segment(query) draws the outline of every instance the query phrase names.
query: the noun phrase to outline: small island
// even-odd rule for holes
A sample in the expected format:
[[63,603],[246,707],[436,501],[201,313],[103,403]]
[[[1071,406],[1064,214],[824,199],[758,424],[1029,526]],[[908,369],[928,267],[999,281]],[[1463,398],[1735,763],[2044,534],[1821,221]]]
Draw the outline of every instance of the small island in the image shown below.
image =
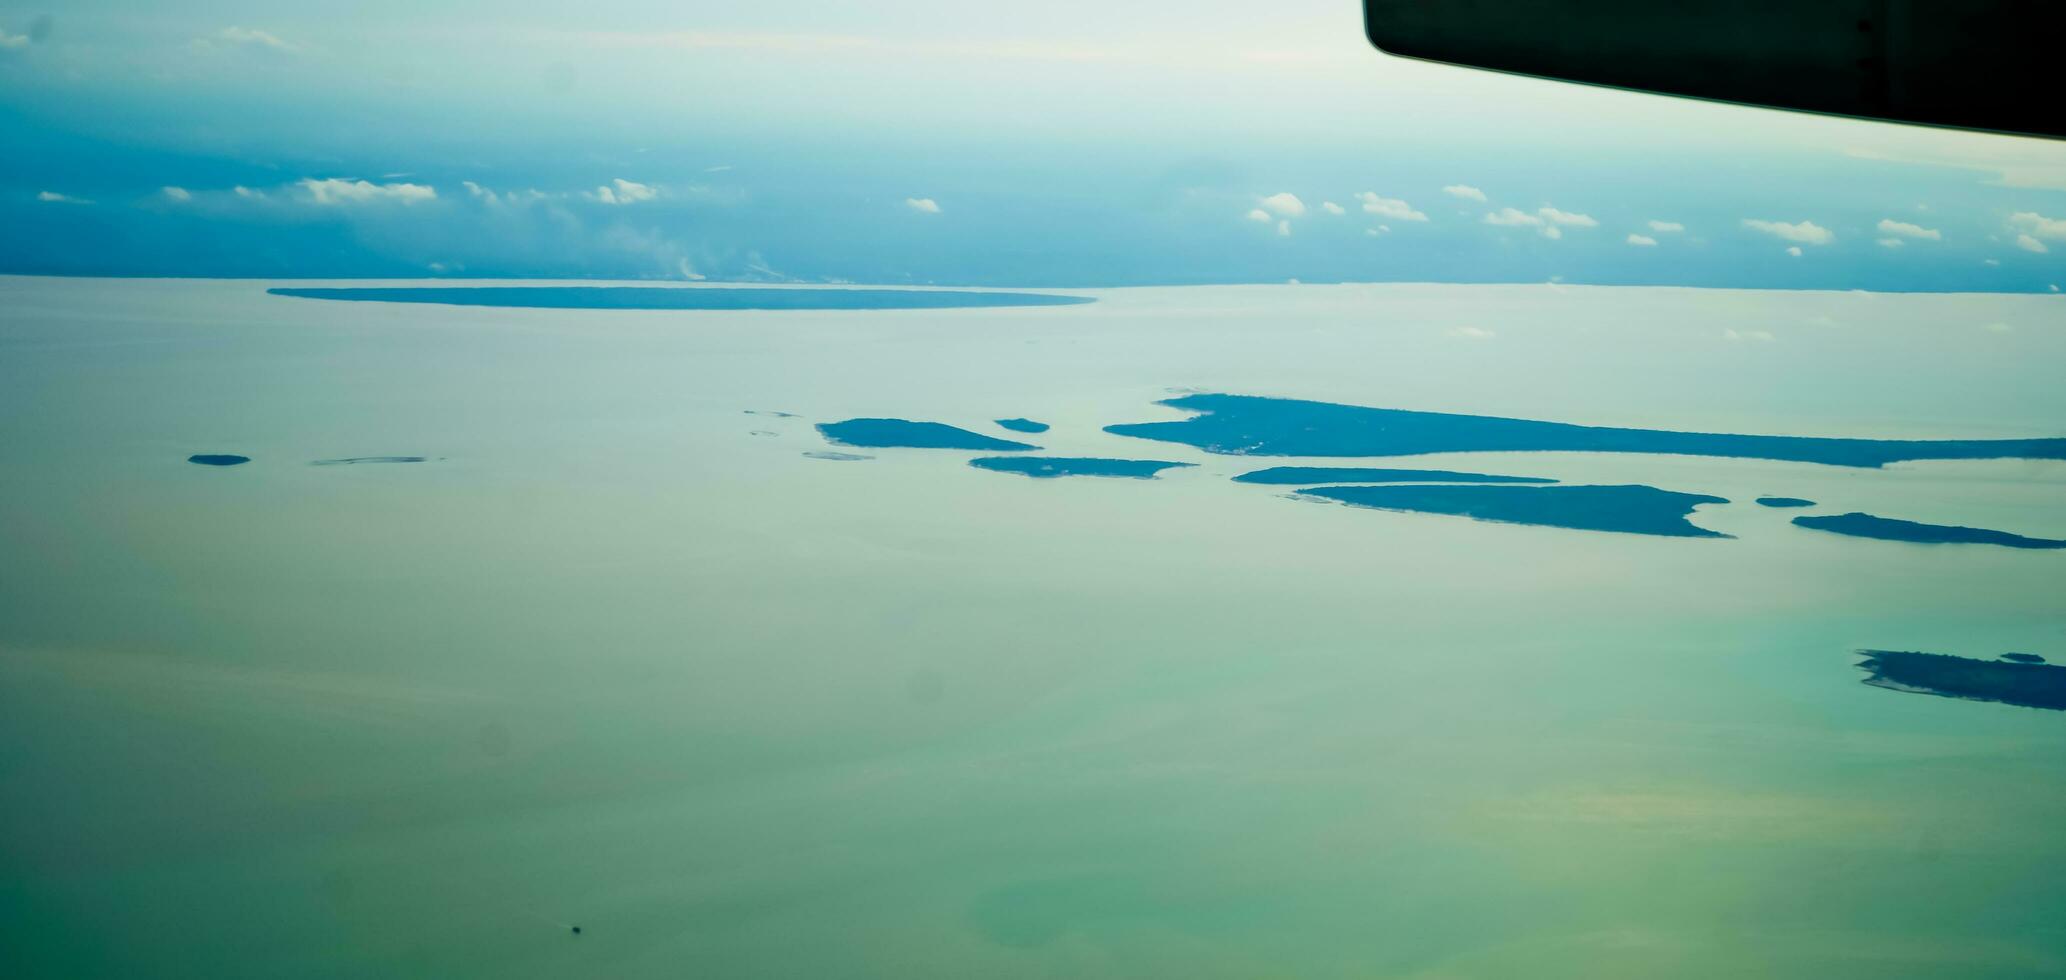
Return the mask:
[[995,424],[1002,428],[1021,433],[1036,434],[1046,432],[1051,428],[1048,424],[1020,417],[1022,418],[996,419]]
[[874,457],[862,454],[849,453],[834,451],[807,451],[800,454],[807,458],[832,461],[858,461],[874,459]]
[[420,463],[427,461],[428,457],[420,456],[369,456],[329,459],[312,461],[310,465],[321,466],[377,464]]
[[1926,544],[1987,544],[2026,549],[2066,549],[2066,540],[2033,538],[2007,532],[1962,526],[1938,525],[1875,516],[1857,512],[1839,515],[1795,517],[1791,523],[1805,528],[1864,538]]
[[2066,668],[2024,661],[1984,660],[1932,653],[1874,650],[1861,650],[1859,668],[1867,672],[1866,685],[1890,690],[2054,710],[2066,710]]
[[2011,458],[2066,459],[2066,438],[1916,440],[1839,438],[1696,432],[1593,426],[1511,418],[1379,408],[1290,399],[1226,394],[1196,394],[1160,401],[1160,405],[1196,413],[1188,419],[1105,426],[1107,433],[1184,444],[1218,454],[1323,457],[1389,457],[1436,453],[1550,451],[1661,454],[1806,462],[1853,467],[1878,467],[1896,461]]
[[239,465],[250,462],[251,458],[247,456],[234,454],[193,454],[186,459],[189,463],[208,466],[223,467]]
[[1021,457],[982,457],[970,460],[969,465],[977,468],[1043,479],[1070,476],[1145,479],[1153,479],[1164,469],[1192,466],[1196,464],[1169,461],[1068,457]]
[[856,418],[838,422],[817,424],[816,429],[830,442],[836,445],[865,448],[926,448],[995,451],[1026,451],[1040,448],[1029,444],[995,438],[941,423],[888,418]]
[[1548,484],[1558,482],[1553,479],[1437,470],[1348,467],[1295,467],[1287,466],[1254,470],[1234,477],[1232,482],[1273,485],[1308,485],[1324,483],[1396,483],[1417,482],[1440,483],[1495,483]]
[[1733,537],[1691,524],[1686,518],[1697,505],[1729,503],[1724,497],[1670,491],[1643,485],[1510,486],[1506,485],[1391,485],[1323,487],[1298,490],[1298,496],[1337,501],[1357,507],[1461,516],[1488,522],[1677,537],[1724,538]]
[[2017,652],[2009,652],[2001,655],[1999,659],[2015,663],[2034,664],[2042,664],[2047,661],[2044,657],[2033,654]]
[[1756,504],[1770,508],[1799,508],[1817,506],[1815,501],[1803,498],[1780,496],[1763,496],[1755,499]]
[[795,310],[907,310],[1076,305],[1094,302],[1094,297],[1064,294],[952,289],[891,289],[706,286],[487,286],[451,287],[279,287],[266,290],[271,295],[309,299],[550,309],[764,311]]

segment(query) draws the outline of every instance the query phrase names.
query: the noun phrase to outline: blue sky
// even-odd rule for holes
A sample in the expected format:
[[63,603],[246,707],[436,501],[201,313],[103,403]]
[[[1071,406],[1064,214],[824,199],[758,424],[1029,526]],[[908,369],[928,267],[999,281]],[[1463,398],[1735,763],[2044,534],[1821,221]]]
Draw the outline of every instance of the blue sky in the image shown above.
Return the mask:
[[1922,130],[1641,96],[1396,61],[1364,45],[1355,2],[1216,4],[1059,2],[1016,9],[923,0],[768,4],[544,3],[275,3],[70,0],[64,5],[0,3],[0,273],[301,277],[518,276],[1065,286],[1274,281],[1537,281],[1878,289],[2047,291],[2066,282],[2066,147],[2044,141]]

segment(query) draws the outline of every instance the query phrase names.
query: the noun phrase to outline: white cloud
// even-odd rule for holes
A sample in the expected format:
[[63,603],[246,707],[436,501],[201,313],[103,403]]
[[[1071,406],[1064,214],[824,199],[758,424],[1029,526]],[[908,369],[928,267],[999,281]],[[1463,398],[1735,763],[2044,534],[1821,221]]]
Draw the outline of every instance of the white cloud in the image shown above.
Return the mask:
[[1984,264],[1991,266],[2000,266],[2000,260],[1996,258],[1988,258],[1983,260]]
[[2049,248],[2041,241],[2026,232],[2018,236],[2014,243],[2021,249],[2035,253],[2043,254],[2049,252]]
[[1905,245],[1905,240],[1893,237],[1885,237],[1877,239],[1877,244],[1883,247],[1890,248],[1899,248]]
[[904,204],[911,209],[922,213],[935,214],[941,213],[941,206],[932,198],[906,198]]
[[175,202],[186,202],[191,201],[192,195],[189,191],[181,187],[168,185],[161,188],[162,195]]
[[1274,219],[1267,211],[1257,208],[1247,212],[1246,217],[1249,220],[1258,222],[1267,223]]
[[297,53],[301,50],[300,46],[286,41],[267,31],[236,26],[230,26],[217,33],[213,39],[233,44],[260,47],[284,53]]
[[1544,207],[1532,214],[1508,206],[1496,212],[1488,212],[1483,219],[1484,223],[1506,227],[1537,227],[1543,236],[1554,240],[1563,238],[1562,226],[1583,227],[1594,227],[1599,223],[1588,215],[1562,211],[1552,207]]
[[48,203],[90,204],[94,202],[89,200],[72,196],[57,192],[45,190],[40,192],[36,196],[36,201]]
[[[659,196],[658,190],[652,186],[619,178],[615,178],[610,185],[600,186],[589,196],[602,203],[612,205],[629,205],[652,200]],[[937,211],[937,205],[930,210]]]
[[11,34],[0,28],[0,50],[19,50],[27,47],[31,39],[26,35],[19,35]]
[[1581,227],[1594,227],[1599,223],[1589,215],[1562,211],[1553,207],[1543,207],[1537,212],[1543,219],[1554,224]]
[[1258,199],[1259,204],[1270,212],[1286,217],[1296,217],[1304,215],[1307,209],[1305,205],[1296,195],[1289,192],[1282,192]]
[[1808,221],[1794,223],[1754,219],[1744,219],[1743,226],[1755,230],[1770,234],[1788,241],[1816,245],[1825,245],[1835,241],[1832,231]]
[[1756,329],[1739,331],[1733,328],[1724,330],[1723,338],[1732,342],[1772,342],[1776,337],[1769,331]]
[[1466,325],[1457,327],[1446,332],[1451,336],[1474,340],[1486,340],[1495,337],[1496,333],[1492,330],[1479,327]]
[[240,198],[251,199],[262,199],[266,196],[262,191],[258,191],[242,185],[238,185],[233,188],[233,193]]
[[1882,219],[1877,226],[1877,230],[1883,235],[1901,238],[1910,238],[1934,241],[1941,240],[1941,230],[1925,228],[1912,223],[1896,221],[1892,219]]
[[1291,226],[1289,220],[1280,220],[1277,224],[1277,234],[1280,236],[1289,236],[1291,233]]
[[[592,192],[547,194],[534,188],[519,190],[496,191],[469,180],[460,182],[472,198],[485,202],[490,207],[524,205],[556,198],[581,197],[597,199],[598,195]],[[617,196],[617,192],[612,189],[612,197]],[[621,200],[614,203],[626,203]]]
[[498,192],[470,180],[460,182],[472,198],[483,201],[490,206],[499,206],[507,204],[515,204],[521,201],[543,199],[546,195],[534,189],[525,192],[515,191]]
[[406,205],[437,198],[435,190],[432,186],[410,183],[396,183],[376,184],[366,181],[337,178],[320,179],[306,178],[297,182],[309,195],[314,204],[326,206],[383,202],[392,202]]
[[1997,333],[2007,333],[2014,329],[2012,325],[2004,322],[1991,322],[1984,325],[1982,329]]
[[1521,226],[1538,227],[1543,225],[1543,219],[1532,214],[1510,207],[1506,207],[1497,212],[1490,212],[1485,215],[1484,222],[1491,225],[1519,227]]
[[1660,233],[1678,233],[1684,231],[1684,225],[1678,222],[1655,220],[1651,220],[1647,224],[1652,231]]
[[1364,212],[1396,220],[1422,222],[1429,220],[1425,214],[1412,208],[1405,200],[1382,197],[1373,192],[1365,191],[1354,196],[1361,202],[1361,207]]
[[2010,228],[2032,237],[2043,240],[2066,241],[2066,219],[2051,218],[2032,212],[2018,212],[2011,215],[2007,222]]
[[1457,184],[1443,187],[1443,192],[1457,198],[1480,202],[1484,202],[1488,200],[1487,196],[1481,189],[1467,185]]
[[1330,214],[1338,216],[1346,214],[1346,209],[1340,205],[1332,201],[1327,201],[1322,203],[1322,208]]
[[2053,293],[2061,293],[2061,287],[2057,284],[2049,284],[2049,291]]
[[1626,243],[1632,246],[1636,246],[1649,247],[1657,245],[1657,240],[1653,237],[1632,233],[1626,237]]
[[1803,256],[1803,250],[1798,246],[1789,246],[1785,251],[1789,255],[1797,258]]

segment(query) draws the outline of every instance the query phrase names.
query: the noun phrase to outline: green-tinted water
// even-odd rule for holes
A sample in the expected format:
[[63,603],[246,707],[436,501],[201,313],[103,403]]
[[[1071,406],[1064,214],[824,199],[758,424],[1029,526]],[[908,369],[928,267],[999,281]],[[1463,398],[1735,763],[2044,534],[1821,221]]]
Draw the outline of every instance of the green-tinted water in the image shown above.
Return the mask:
[[[1683,457],[1491,454],[1415,457],[1390,464],[1652,486],[1729,498],[1692,519],[1735,540],[1642,538],[1300,504],[1228,477],[1272,463],[1105,435],[1101,425],[1176,417],[1151,403],[1179,387],[1611,425],[1813,435],[2014,437],[2066,434],[2066,303],[2054,298],[1443,286],[1246,287],[1107,291],[1092,306],[937,311],[601,312],[336,304],[264,295],[267,283],[0,280],[0,952],[9,976],[1424,977],[2023,977],[2066,972],[2066,714],[1890,692],[1857,684],[1854,647],[2066,656],[2066,554],[1853,540],[1799,529],[1752,498],[1775,493],[1900,518],[2066,538],[2066,463],[1905,463],[1882,471]],[[881,416],[936,420],[1003,436],[987,420],[1025,415],[1054,425],[1031,440],[1057,455],[1186,460],[1156,480],[1032,480],[968,468],[966,451],[869,449],[870,461],[817,461],[813,421]],[[397,454],[427,463],[310,467],[317,460]],[[254,457],[224,470],[184,462],[205,451]]]

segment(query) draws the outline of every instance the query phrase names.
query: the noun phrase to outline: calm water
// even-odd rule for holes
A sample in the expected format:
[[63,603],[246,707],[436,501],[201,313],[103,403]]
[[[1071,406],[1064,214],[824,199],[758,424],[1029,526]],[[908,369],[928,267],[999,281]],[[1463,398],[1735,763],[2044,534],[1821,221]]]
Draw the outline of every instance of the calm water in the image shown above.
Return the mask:
[[[1864,438],[2026,438],[2066,435],[2066,300],[2044,297],[1451,286],[1279,286],[1098,291],[1088,306],[946,310],[600,311],[321,302],[265,294],[275,283],[0,279],[0,951],[10,976],[1431,977],[2029,977],[2066,973],[2066,714],[1867,687],[1856,648],[2066,658],[2066,552],[1865,540],[1790,526],[1793,515],[1850,513],[2066,538],[2066,462],[2013,460],[1903,462],[1879,471],[1737,458],[1462,452],[1366,462],[1716,495],[1689,520],[1734,538],[1650,538],[1301,503],[1231,477],[1269,465],[1347,466],[1355,460],[1221,456],[1101,429],[1184,417],[1155,403],[1193,389],[1619,427]],[[1045,421],[1042,455],[1183,461],[1154,480],[1030,479],[969,467],[970,450],[870,448],[835,466],[814,424],[852,418],[928,419],[1003,438],[992,419]],[[1758,507],[1758,495],[1815,500],[1807,511]],[[192,454],[250,455],[240,466],[193,466]],[[308,465],[407,456],[410,465]]]

